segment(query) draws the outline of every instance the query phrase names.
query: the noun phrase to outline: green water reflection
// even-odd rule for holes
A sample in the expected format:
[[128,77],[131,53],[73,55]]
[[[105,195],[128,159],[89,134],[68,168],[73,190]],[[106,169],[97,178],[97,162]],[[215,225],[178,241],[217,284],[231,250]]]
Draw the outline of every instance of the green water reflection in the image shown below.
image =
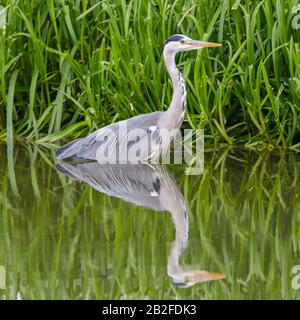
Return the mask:
[[[298,299],[300,295],[294,284],[292,270],[294,265],[300,264],[299,252],[300,238],[300,205],[299,194],[300,166],[298,154],[259,154],[246,151],[212,151],[205,155],[205,174],[197,176],[185,176],[183,167],[171,165],[167,168],[151,167],[100,168],[95,164],[59,164],[59,172],[54,161],[54,152],[30,146],[14,147],[14,153],[8,154],[4,145],[0,150],[0,295],[2,299],[135,299],[139,298],[164,299]],[[222,273],[227,278],[206,282],[202,281],[220,277]],[[200,269],[218,273],[202,273]],[[77,181],[67,175],[78,178],[83,181]]]

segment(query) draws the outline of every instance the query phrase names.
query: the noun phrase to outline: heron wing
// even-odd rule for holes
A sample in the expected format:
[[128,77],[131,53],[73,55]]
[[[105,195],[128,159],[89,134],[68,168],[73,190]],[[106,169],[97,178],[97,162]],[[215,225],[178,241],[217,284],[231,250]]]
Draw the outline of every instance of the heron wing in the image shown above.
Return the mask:
[[[109,125],[90,134],[87,137],[75,140],[65,145],[58,150],[56,155],[58,160],[66,158],[76,157],[93,160],[97,160],[103,163],[113,155],[118,147],[119,154],[123,154],[128,151],[128,147],[131,147],[138,142],[141,147],[148,137],[149,133],[148,129],[157,126],[159,119],[163,112],[155,112],[138,116]],[[147,148],[140,150],[140,158],[142,158],[144,153],[149,153]]]
[[162,177],[167,174],[164,170],[156,166],[151,166],[146,164],[132,165],[134,164],[118,165],[101,165],[97,162],[75,163],[61,161],[57,163],[58,170],[71,177],[77,180],[86,182],[96,190],[111,196],[114,196],[134,203],[152,208],[156,210],[163,210],[159,197]]

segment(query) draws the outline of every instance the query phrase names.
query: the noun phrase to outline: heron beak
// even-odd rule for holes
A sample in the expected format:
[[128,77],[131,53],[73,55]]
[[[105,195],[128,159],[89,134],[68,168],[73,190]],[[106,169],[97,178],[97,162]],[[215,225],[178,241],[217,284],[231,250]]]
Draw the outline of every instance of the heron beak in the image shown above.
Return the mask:
[[221,44],[209,42],[206,42],[193,40],[187,43],[190,47],[192,49],[202,48],[211,47],[218,47],[223,45]]
[[221,273],[209,272],[200,272],[190,275],[186,276],[186,280],[190,282],[192,281],[195,282],[204,282],[208,281],[217,280],[225,278],[225,275]]

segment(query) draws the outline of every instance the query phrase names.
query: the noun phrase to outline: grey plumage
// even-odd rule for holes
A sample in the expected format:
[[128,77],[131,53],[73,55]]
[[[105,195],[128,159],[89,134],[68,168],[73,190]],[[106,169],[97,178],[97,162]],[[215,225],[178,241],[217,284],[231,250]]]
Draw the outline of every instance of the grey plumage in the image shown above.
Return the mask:
[[[162,134],[163,129],[172,130],[180,127],[184,118],[187,98],[185,83],[183,76],[177,68],[175,62],[175,54],[181,51],[186,51],[208,47],[214,47],[220,45],[212,43],[195,41],[183,35],[172,35],[166,42],[163,48],[163,55],[166,67],[173,84],[173,94],[171,103],[167,111],[157,112],[141,115],[109,125],[94,132],[84,138],[78,139],[65,145],[58,150],[56,155],[58,160],[75,157],[93,160],[103,161],[109,159],[110,155],[114,158],[114,153],[118,148],[118,155],[125,153],[138,142],[140,147],[134,156],[134,161],[143,162],[151,160],[157,161],[161,155],[167,151],[170,144],[170,140],[165,130]],[[152,145],[150,151],[146,141],[151,141]],[[122,125],[126,125],[126,129],[120,130]],[[143,133],[137,133],[135,129],[140,129]],[[112,134],[106,134],[111,130]],[[153,137],[153,131],[155,131],[155,135]],[[103,154],[107,151],[107,155]]]
[[[104,143],[108,144],[108,141],[104,139],[108,134],[110,130],[116,135],[112,136],[119,139],[120,147],[124,147],[122,139],[128,138],[128,129],[134,130],[136,128],[144,130],[145,134],[150,136],[152,134],[147,129],[153,126],[159,126],[159,120],[161,117],[162,112],[157,111],[149,114],[144,114],[136,116],[126,120],[111,124],[94,132],[83,138],[75,140],[67,144],[62,147],[57,151],[56,156],[58,160],[75,157],[76,158],[82,158],[92,160],[97,160],[97,156],[96,158],[98,148]],[[128,141],[127,147],[130,143],[135,142],[135,137],[131,137]],[[115,141],[111,141],[112,148]],[[121,128],[127,128],[126,132]]]
[[[165,186],[167,183],[169,198],[173,196],[176,189],[175,196],[180,199],[182,205],[184,202],[180,192],[168,174],[166,168],[154,165],[142,164],[100,165],[97,161],[89,162],[73,162],[59,161],[57,165],[58,170],[75,179],[87,183],[97,190],[110,196],[114,196],[138,205],[151,208],[157,211],[169,210],[167,200],[160,198],[165,196],[164,192],[166,191]],[[169,192],[171,187],[173,192]]]

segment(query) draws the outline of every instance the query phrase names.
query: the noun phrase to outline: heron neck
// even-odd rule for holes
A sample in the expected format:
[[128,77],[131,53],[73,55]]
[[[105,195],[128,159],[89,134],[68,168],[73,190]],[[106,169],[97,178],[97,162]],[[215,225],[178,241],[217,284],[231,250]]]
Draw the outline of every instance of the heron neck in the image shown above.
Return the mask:
[[173,222],[175,226],[175,239],[172,245],[169,255],[168,260],[167,271],[169,276],[179,276],[182,270],[179,264],[180,257],[184,250],[187,245],[188,239],[188,232],[189,226],[188,221],[188,217],[185,209],[181,210],[175,209],[170,213],[172,214]]
[[175,53],[164,52],[164,58],[166,67],[169,74],[171,78],[173,86],[173,94],[172,98],[171,103],[167,111],[168,117],[170,119],[172,119],[173,125],[175,127],[180,127],[183,120],[185,111],[187,98],[186,91],[185,81],[182,74],[177,67],[175,61]]

